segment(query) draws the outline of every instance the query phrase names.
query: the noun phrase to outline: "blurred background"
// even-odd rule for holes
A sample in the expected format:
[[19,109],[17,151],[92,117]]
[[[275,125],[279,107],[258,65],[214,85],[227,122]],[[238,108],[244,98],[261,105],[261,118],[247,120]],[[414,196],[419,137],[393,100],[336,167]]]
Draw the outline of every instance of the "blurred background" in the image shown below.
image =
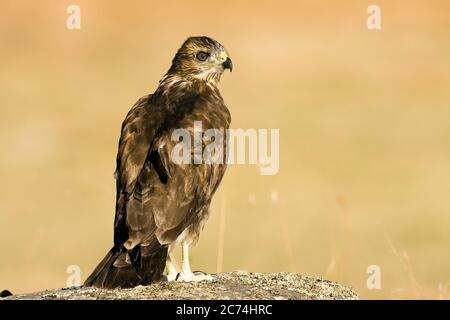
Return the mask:
[[[137,98],[154,91],[181,43],[190,35],[209,35],[226,46],[236,68],[222,77],[220,90],[232,113],[232,128],[280,128],[280,170],[276,176],[260,176],[257,165],[231,165],[212,204],[211,217],[192,255],[193,269],[211,272],[241,269],[257,272],[291,271],[332,280],[354,287],[362,298],[388,299],[407,298],[450,299],[450,34],[449,1],[375,1],[381,8],[382,30],[368,30],[366,25],[368,1],[227,1],[221,4],[209,1],[63,1],[59,0],[27,1],[0,1],[0,288],[19,293],[66,286],[68,266],[79,265],[84,280],[112,245],[115,192],[113,175],[121,122]],[[81,30],[66,29],[66,9],[71,3],[81,7]],[[381,289],[369,291],[367,268],[373,264],[381,269]]]

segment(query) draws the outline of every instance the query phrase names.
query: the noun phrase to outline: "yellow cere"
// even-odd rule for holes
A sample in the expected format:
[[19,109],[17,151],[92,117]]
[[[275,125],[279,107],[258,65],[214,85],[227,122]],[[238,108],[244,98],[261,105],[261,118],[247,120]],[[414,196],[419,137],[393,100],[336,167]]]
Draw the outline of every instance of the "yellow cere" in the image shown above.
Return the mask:
[[220,54],[220,56],[219,56],[221,61],[223,62],[228,58],[228,54],[224,51],[223,50]]

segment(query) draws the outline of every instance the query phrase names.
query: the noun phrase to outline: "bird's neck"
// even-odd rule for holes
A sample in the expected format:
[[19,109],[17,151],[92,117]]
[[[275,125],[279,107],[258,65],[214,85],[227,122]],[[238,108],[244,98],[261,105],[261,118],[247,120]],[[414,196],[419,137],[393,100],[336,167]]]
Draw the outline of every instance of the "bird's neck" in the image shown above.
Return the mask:
[[213,90],[218,90],[217,85],[221,75],[215,76],[203,77],[199,75],[191,75],[187,76],[174,73],[167,73],[160,81],[158,91],[163,91],[160,93],[168,92],[174,88],[187,90],[196,89],[201,91],[205,89],[209,88]]

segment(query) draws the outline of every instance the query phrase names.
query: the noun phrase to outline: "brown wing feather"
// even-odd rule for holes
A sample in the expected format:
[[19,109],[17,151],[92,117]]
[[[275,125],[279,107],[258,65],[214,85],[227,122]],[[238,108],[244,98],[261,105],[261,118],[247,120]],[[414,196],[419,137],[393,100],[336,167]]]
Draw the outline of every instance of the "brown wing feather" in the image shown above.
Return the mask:
[[[127,207],[131,197],[139,197],[139,192],[134,192],[137,181],[144,168],[152,143],[159,129],[164,116],[160,109],[151,107],[152,96],[148,95],[140,99],[133,107],[128,114],[123,122],[117,157],[116,182],[117,187],[116,202],[116,212],[114,228],[114,242],[116,246],[121,246],[128,238],[128,232],[127,219],[129,219],[132,227],[137,225],[133,223],[133,219],[139,221],[145,226],[148,226],[151,222],[152,217],[139,215],[140,210],[135,211],[132,206],[130,211]],[[136,204],[135,200],[131,205]]]

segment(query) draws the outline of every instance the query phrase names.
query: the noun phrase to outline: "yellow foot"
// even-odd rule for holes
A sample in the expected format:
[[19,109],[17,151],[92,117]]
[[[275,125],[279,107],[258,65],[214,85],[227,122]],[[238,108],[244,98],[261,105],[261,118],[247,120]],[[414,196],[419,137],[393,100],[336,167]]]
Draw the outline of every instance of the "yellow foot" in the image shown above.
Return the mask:
[[176,281],[188,282],[207,281],[211,281],[215,279],[212,275],[201,272],[182,272],[180,273],[179,273],[176,279]]
[[177,279],[178,274],[176,273],[170,273],[172,274],[163,275],[163,280],[166,281],[170,282],[178,280]]

